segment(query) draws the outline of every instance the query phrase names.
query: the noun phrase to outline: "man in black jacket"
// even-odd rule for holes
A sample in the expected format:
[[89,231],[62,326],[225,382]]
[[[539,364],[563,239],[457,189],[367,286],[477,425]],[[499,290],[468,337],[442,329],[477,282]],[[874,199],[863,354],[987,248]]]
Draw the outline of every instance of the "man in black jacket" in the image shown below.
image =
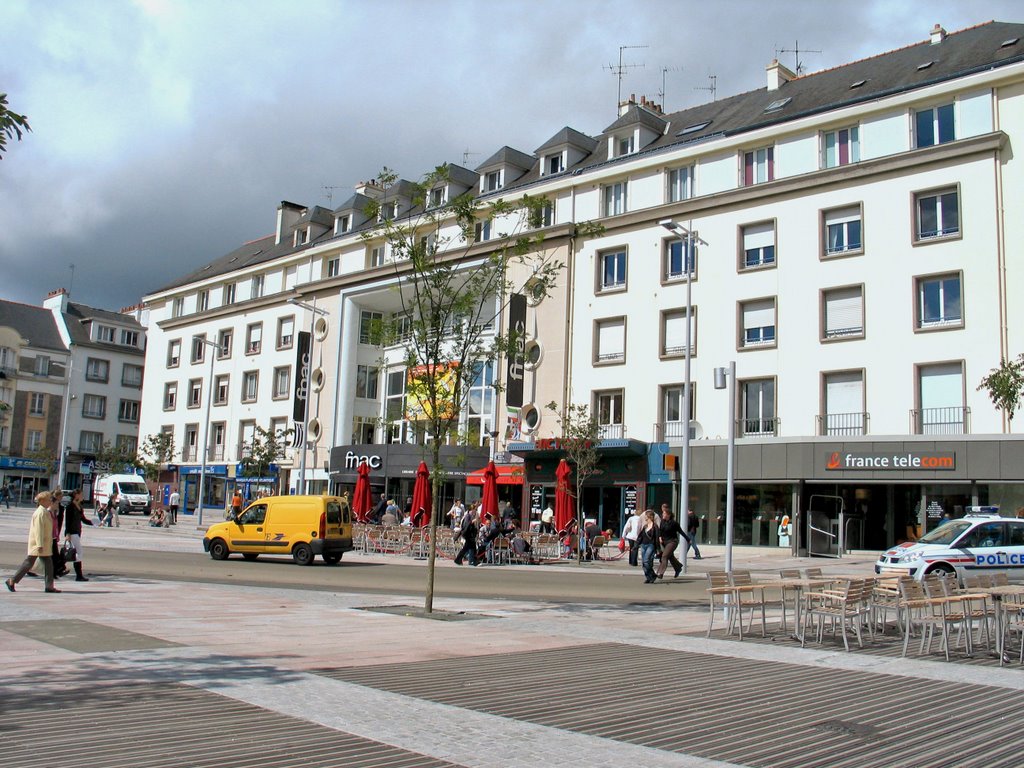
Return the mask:
[[659,538],[662,552],[660,562],[656,574],[657,578],[662,578],[669,562],[673,565],[677,578],[682,570],[682,565],[674,554],[679,542],[679,536],[685,537],[689,544],[690,538],[682,529],[666,503],[661,505],[661,520],[659,528]]

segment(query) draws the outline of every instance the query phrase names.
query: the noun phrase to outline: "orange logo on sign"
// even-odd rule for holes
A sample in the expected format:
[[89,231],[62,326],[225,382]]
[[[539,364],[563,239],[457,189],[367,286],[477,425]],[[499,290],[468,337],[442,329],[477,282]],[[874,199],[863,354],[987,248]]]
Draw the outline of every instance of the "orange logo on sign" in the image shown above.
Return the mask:
[[839,452],[833,452],[830,457],[827,463],[826,468],[831,470],[838,469],[840,466]]

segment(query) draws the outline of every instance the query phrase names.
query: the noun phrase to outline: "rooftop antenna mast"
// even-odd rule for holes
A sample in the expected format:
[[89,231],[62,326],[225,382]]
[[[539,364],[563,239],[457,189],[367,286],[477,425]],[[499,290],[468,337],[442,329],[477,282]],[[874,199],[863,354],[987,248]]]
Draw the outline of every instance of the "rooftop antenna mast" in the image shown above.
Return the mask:
[[333,201],[333,194],[334,190],[339,189],[343,189],[348,188],[348,185],[323,185],[322,188],[324,191],[324,196],[327,200],[330,205]]
[[776,48],[775,51],[777,60],[779,55],[785,53],[794,53],[794,73],[799,76],[804,73],[804,66],[800,58],[801,52],[806,53],[822,53],[822,50],[810,49],[800,49],[798,40],[796,40],[794,49]]
[[468,163],[471,156],[475,156],[481,153],[470,151],[467,147],[462,154],[462,165],[466,168]]
[[712,97],[712,101],[716,101],[717,85],[717,75],[713,74],[708,74],[709,85],[705,86],[695,86],[692,90],[705,91],[709,91]]
[[675,67],[661,66],[662,80],[662,87],[658,94],[661,106],[664,112],[668,113],[666,95],[666,76],[668,72],[683,71],[683,66]]
[[616,111],[622,102],[621,91],[622,78],[628,69],[637,68],[644,68],[646,64],[623,64],[623,52],[627,49],[642,49],[649,48],[649,45],[626,45],[624,46],[619,46],[619,58],[618,65],[605,65],[604,68],[610,71],[618,77],[618,87]]

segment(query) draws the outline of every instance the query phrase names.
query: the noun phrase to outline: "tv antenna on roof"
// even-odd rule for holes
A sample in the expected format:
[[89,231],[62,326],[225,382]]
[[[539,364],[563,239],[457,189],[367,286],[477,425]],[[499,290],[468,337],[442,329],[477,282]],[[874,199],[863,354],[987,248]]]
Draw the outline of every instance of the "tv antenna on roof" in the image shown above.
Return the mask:
[[708,74],[709,85],[705,86],[695,86],[692,90],[709,91],[712,97],[712,101],[716,101],[717,85],[717,75],[713,74]]
[[475,156],[481,154],[477,152],[473,152],[466,148],[462,154],[462,165],[466,168],[468,163],[471,156]]
[[659,91],[658,95],[663,112],[667,112],[666,93],[666,74],[671,71],[673,72],[684,71],[682,66],[675,67],[661,66],[662,80],[662,84],[661,91]]
[[799,42],[795,40],[795,45],[794,49],[776,48],[775,51],[776,59],[778,59],[779,55],[785,53],[794,53],[794,60],[795,66],[793,72],[799,76],[804,72],[804,66],[800,58],[801,52],[806,53],[822,53],[822,50],[810,49],[805,49],[801,50],[799,47]]
[[322,185],[322,189],[324,190],[324,196],[330,205],[333,201],[333,191],[337,189],[343,189],[348,188],[348,185],[337,185],[333,186],[329,185]]
[[649,45],[626,45],[624,46],[619,46],[619,60],[618,65],[606,65],[602,67],[617,75],[618,81],[618,86],[616,111],[622,102],[621,91],[622,78],[628,69],[637,68],[644,68],[646,64],[623,64],[623,51],[627,49],[642,49],[649,48]]

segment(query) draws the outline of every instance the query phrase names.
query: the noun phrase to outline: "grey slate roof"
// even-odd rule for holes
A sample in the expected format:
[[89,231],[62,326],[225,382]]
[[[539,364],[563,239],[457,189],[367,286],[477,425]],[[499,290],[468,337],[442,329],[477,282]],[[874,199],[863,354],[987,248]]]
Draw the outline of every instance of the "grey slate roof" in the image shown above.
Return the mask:
[[475,171],[479,172],[490,170],[506,165],[515,167],[525,171],[530,170],[536,161],[535,157],[505,145],[477,167]]
[[293,226],[293,229],[301,227],[309,223],[314,223],[328,227],[333,227],[334,221],[333,211],[317,205],[307,209]]
[[649,128],[653,131],[660,134],[664,131],[667,120],[642,107],[633,104],[620,117],[605,129],[603,133],[611,133],[623,128],[639,124]]
[[594,139],[576,130],[566,126],[558,132],[550,139],[535,150],[535,154],[540,155],[547,149],[562,146],[567,144],[581,149],[589,153],[593,151],[598,142]]
[[476,172],[455,164],[448,164],[447,169],[450,182],[472,189],[478,184],[479,176]]
[[367,206],[371,201],[370,197],[357,193],[355,193],[334,210],[334,214],[337,215],[349,212],[357,212],[363,215]]
[[4,300],[0,300],[0,325],[13,328],[34,348],[61,351],[68,351],[59,333],[54,315],[49,309]]
[[290,238],[284,238],[280,244],[274,245],[275,235],[270,235],[246,243],[227,254],[151,292],[158,293],[230,273],[240,269],[273,260],[292,252],[308,247],[307,245],[294,248]]
[[142,332],[143,327],[134,316],[106,310],[94,308],[83,304],[68,302],[64,316],[65,324],[74,344],[87,346],[107,348],[121,352],[143,354],[143,349],[136,350],[122,345],[96,341],[90,338],[88,326],[88,321],[107,322]]

